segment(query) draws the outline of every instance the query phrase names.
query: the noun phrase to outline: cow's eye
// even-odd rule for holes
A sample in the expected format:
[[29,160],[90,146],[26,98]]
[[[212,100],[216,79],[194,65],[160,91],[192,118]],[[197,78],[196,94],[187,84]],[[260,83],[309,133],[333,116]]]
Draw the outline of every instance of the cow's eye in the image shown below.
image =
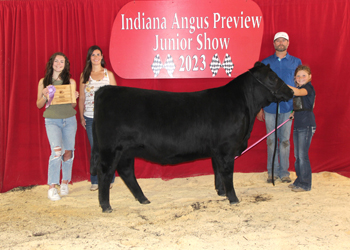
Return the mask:
[[278,79],[277,75],[273,74],[270,74],[269,76],[269,80],[275,83],[279,82],[278,81]]

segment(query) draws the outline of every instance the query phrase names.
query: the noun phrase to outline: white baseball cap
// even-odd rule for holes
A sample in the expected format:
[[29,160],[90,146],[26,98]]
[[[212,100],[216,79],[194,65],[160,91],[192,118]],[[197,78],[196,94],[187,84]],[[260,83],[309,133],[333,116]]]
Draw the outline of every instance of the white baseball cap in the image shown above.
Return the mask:
[[274,41],[279,38],[284,38],[289,41],[289,37],[287,33],[285,32],[280,32],[276,33],[274,37]]

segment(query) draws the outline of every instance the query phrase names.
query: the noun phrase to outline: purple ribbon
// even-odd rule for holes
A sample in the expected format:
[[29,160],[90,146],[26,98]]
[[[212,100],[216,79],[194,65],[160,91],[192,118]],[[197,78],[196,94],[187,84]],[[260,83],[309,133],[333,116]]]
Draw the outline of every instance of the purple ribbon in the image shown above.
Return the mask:
[[45,108],[48,108],[50,105],[53,99],[54,95],[56,91],[56,89],[53,85],[49,85],[48,88],[49,93],[47,94],[49,94],[49,98],[47,103],[46,104]]

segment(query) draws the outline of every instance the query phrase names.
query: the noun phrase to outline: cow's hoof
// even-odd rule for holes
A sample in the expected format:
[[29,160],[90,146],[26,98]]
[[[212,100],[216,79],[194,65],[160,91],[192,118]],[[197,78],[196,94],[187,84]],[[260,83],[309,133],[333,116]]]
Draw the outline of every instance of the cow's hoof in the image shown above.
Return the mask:
[[147,199],[143,201],[140,201],[141,204],[150,204],[150,201]]
[[239,200],[235,201],[230,201],[230,205],[238,204],[239,202]]
[[102,212],[105,213],[110,213],[114,210],[109,206],[108,208],[102,209]]
[[226,193],[224,192],[218,192],[220,191],[217,192],[218,196],[223,196],[221,197],[225,196],[226,198]]
[[219,197],[220,196],[226,196],[226,194],[225,190],[220,188],[221,189],[216,189],[216,191]]

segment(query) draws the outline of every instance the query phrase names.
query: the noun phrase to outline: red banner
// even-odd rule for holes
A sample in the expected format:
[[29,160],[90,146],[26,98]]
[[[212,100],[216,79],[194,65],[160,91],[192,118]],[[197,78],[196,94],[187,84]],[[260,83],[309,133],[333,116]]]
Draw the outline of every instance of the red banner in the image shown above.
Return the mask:
[[112,66],[116,74],[123,78],[132,79],[159,78],[207,78],[218,77],[225,78],[235,77],[252,67],[259,58],[263,32],[263,20],[262,13],[258,5],[250,0],[192,0],[190,1],[134,1],[127,4],[118,12],[112,28],[110,46],[110,58]]

